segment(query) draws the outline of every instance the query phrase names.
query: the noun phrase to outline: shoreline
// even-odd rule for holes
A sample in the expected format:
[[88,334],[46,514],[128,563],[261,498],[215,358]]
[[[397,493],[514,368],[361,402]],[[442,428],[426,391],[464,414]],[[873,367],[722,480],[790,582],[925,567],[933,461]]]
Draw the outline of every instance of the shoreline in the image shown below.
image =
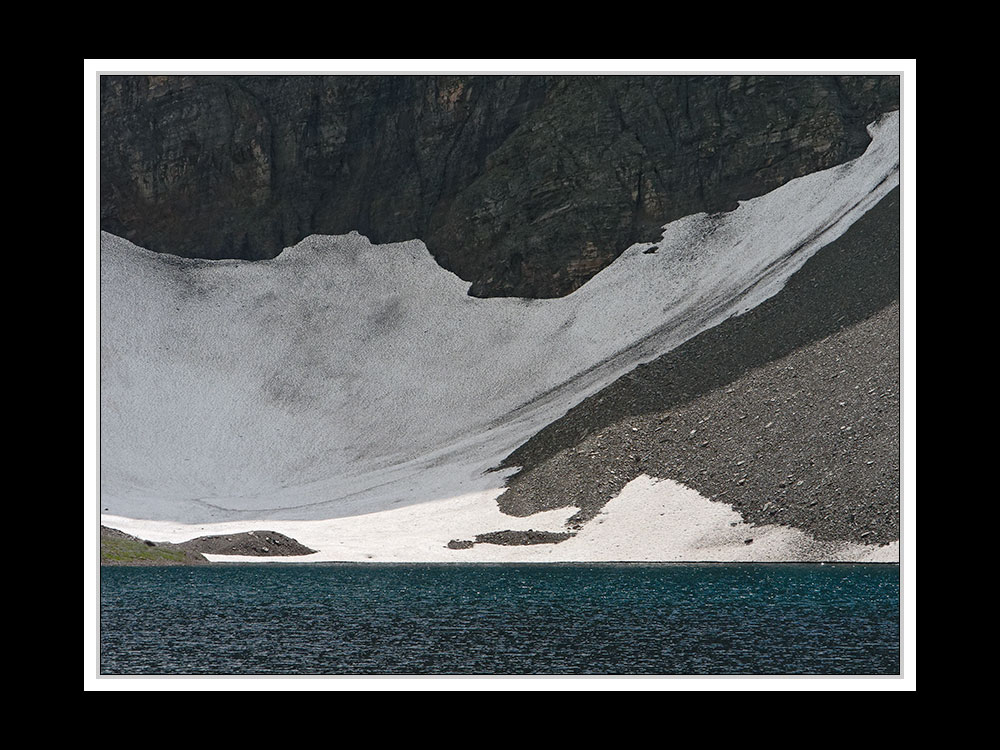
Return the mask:
[[[626,560],[612,561],[544,562],[461,562],[457,561],[411,562],[336,561],[332,560],[297,564],[304,567],[494,567],[508,569],[514,567],[662,567],[670,566],[677,567],[765,566],[774,567],[792,566],[813,567],[900,566],[901,562],[879,561],[852,562],[832,561],[828,562],[778,561],[746,562],[711,561],[632,561]],[[270,563],[261,562],[217,560],[209,563],[189,566],[215,568],[231,566],[247,567],[254,566],[270,566]],[[185,567],[185,565],[148,565],[105,563],[100,567]]]

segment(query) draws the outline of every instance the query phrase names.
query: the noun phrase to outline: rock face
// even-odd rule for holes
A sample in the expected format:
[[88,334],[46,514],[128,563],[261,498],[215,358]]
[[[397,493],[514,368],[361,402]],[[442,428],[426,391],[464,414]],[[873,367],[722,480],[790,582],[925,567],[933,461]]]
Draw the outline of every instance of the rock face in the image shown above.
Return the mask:
[[473,296],[561,297],[579,287],[635,241],[658,239],[660,225],[686,214],[725,210],[794,178],[854,158],[868,145],[865,125],[900,103],[898,76],[103,76],[101,80],[101,228],[152,250],[190,257],[263,259],[311,234],[341,234],[356,229],[378,243],[421,238],[440,264],[471,283]]

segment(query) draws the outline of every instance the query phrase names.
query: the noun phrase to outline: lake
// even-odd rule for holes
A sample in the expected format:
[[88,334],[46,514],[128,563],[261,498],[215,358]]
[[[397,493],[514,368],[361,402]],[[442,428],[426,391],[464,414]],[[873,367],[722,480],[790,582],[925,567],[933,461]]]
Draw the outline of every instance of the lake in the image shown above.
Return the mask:
[[190,567],[103,567],[100,578],[100,671],[102,675],[898,675],[900,668],[900,626],[899,567],[895,565],[713,564],[432,565],[333,564],[213,565]]

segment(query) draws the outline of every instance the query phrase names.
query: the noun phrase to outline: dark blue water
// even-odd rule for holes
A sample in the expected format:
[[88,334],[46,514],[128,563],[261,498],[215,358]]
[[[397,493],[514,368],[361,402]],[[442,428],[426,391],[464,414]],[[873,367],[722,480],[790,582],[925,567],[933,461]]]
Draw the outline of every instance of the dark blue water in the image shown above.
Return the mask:
[[416,674],[708,675],[781,674],[899,674],[899,567],[886,565],[582,565],[551,566],[341,565],[236,565],[203,567],[105,568],[101,570],[101,674],[263,675],[268,674]]

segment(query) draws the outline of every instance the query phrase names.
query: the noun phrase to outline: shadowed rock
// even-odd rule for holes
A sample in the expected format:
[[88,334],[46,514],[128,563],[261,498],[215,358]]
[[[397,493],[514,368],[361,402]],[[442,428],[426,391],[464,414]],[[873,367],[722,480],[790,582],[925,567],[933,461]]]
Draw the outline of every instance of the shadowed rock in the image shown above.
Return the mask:
[[149,249],[191,257],[260,259],[271,257],[310,234],[342,234],[356,229],[377,243],[422,238],[440,264],[471,283],[474,296],[554,297],[574,291],[636,241],[656,241],[662,224],[691,213],[724,211],[802,175],[839,164],[862,154],[869,141],[864,126],[899,104],[899,76],[181,76],[101,76],[101,228]]

